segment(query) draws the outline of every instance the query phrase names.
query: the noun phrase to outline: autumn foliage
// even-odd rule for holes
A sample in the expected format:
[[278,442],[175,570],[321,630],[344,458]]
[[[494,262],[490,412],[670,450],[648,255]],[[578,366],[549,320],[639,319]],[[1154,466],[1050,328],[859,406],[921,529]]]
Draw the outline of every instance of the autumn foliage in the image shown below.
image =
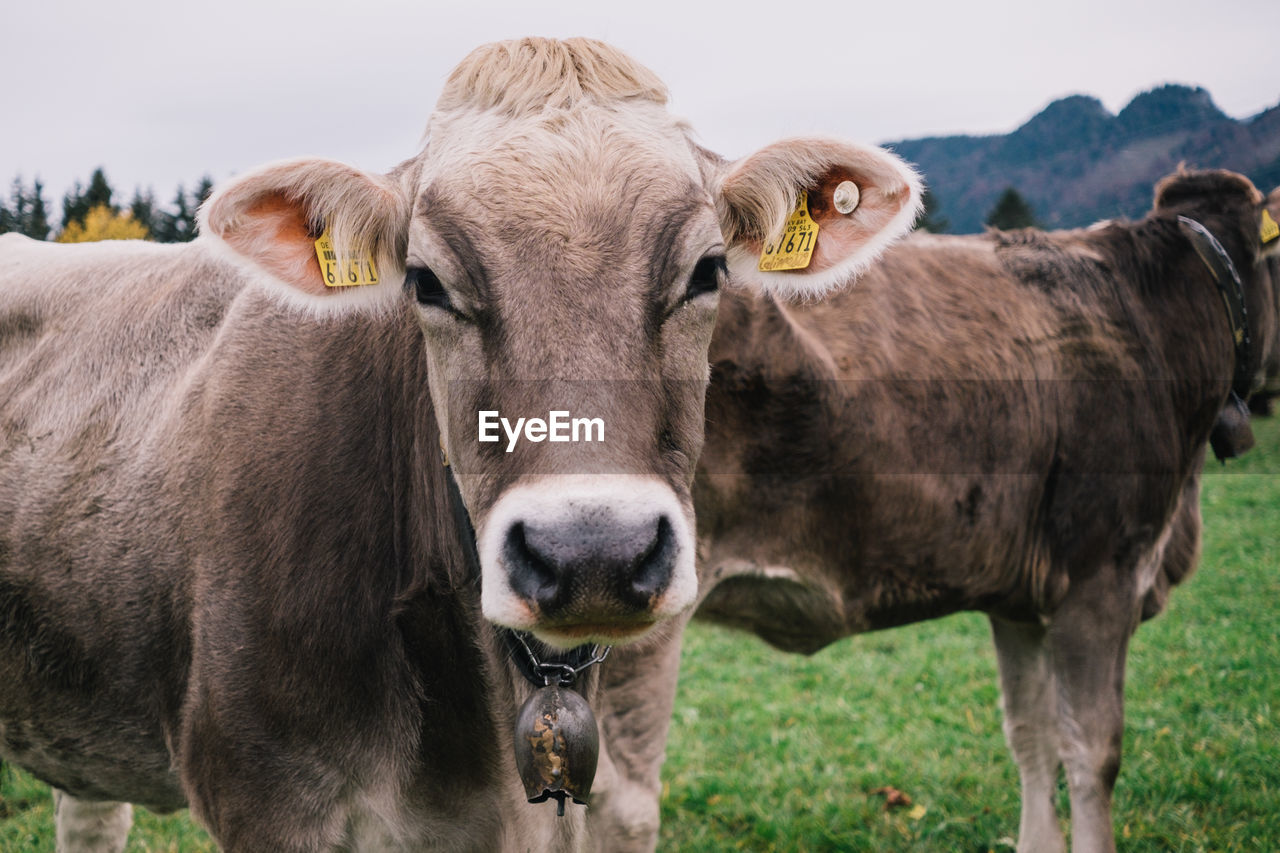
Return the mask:
[[115,213],[106,205],[98,205],[89,210],[83,223],[73,221],[56,237],[56,242],[65,243],[74,243],[107,240],[146,239],[150,236],[147,226],[135,220],[129,211]]

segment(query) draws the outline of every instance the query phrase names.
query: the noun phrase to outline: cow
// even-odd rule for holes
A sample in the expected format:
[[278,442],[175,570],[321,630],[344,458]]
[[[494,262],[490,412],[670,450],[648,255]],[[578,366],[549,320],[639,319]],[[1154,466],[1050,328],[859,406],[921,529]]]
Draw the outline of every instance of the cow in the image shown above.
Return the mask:
[[[622,664],[669,659],[697,593],[691,484],[703,433],[707,354],[728,258],[781,233],[800,194],[851,181],[862,191],[856,211],[812,213],[830,237],[801,272],[735,275],[735,284],[815,292],[864,268],[916,215],[920,181],[910,168],[884,150],[826,138],[789,138],[729,163],[693,143],[688,125],[670,115],[659,78],[612,47],[590,40],[523,39],[478,48],[446,80],[421,151],[383,176],[316,158],[268,164],[221,185],[200,211],[200,238],[181,247],[129,242],[60,246],[0,237],[0,756],[54,786],[60,850],[122,850],[133,802],[161,812],[187,806],[226,851],[651,849],[656,843],[656,797],[647,798],[662,751],[616,762],[606,741],[588,812],[531,806],[516,767],[515,710],[541,686],[571,685],[589,704],[598,701],[608,643]],[[542,793],[586,799],[586,784]],[[642,694],[618,672],[618,690]]]
[[[1048,853],[1065,849],[1054,804],[1060,768],[1069,786],[1073,851],[1113,851],[1111,797],[1121,758],[1123,682],[1127,643],[1140,621],[1161,611],[1168,591],[1196,565],[1200,541],[1199,476],[1207,440],[1225,458],[1251,443],[1241,402],[1273,355],[1276,295],[1262,264],[1280,242],[1259,240],[1265,200],[1247,179],[1232,173],[1186,171],[1158,183],[1153,210],[1142,221],[1051,233],[1030,230],[969,236],[912,235],[854,285],[817,304],[788,305],[766,295],[724,293],[713,341],[705,442],[694,489],[703,587],[697,618],[751,631],[784,651],[811,653],[843,637],[974,609],[988,615],[997,652],[1006,737],[1018,764],[1023,796],[1018,851]],[[1280,196],[1270,196],[1270,216],[1280,215]],[[1247,330],[1235,304],[1242,294]]]

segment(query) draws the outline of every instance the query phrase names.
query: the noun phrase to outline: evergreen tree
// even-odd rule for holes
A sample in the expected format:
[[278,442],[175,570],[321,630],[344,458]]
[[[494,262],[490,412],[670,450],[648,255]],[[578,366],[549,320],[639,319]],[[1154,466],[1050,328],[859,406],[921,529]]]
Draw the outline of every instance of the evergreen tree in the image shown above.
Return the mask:
[[24,184],[20,176],[13,179],[10,196],[12,205],[11,212],[14,231],[20,231],[28,219],[30,203],[26,193]]
[[37,177],[34,181],[32,192],[30,196],[30,207],[26,220],[22,225],[22,233],[34,239],[43,240],[48,239],[50,228],[46,204],[43,197],[43,184]]
[[[131,201],[126,207],[112,203],[114,191],[100,166],[93,171],[87,189],[78,179],[63,196],[61,228],[56,233],[60,236],[76,226],[71,232],[80,241],[86,233],[107,233],[135,238],[140,227],[150,239],[160,242],[183,242],[192,240],[196,236],[198,207],[212,194],[213,182],[209,176],[203,176],[190,193],[180,184],[169,208],[157,204],[153,190],[136,188]],[[14,231],[43,240],[52,238],[47,204],[43,196],[44,185],[37,179],[29,190],[20,177],[14,178],[8,200],[0,197],[0,233]],[[101,208],[111,214],[110,221],[98,212],[96,230],[87,226],[88,214]],[[118,220],[128,220],[128,230]]]
[[129,211],[133,220],[147,228],[148,232],[154,234],[157,230],[157,224],[156,220],[158,215],[153,192],[149,188],[144,194],[140,189],[136,189],[130,205]]
[[161,211],[156,218],[156,227],[153,234],[155,241],[166,243],[183,242],[190,240],[193,218],[185,188],[179,184],[172,206],[172,210]]
[[[151,234],[154,241],[167,243],[191,241],[196,235],[198,208],[212,192],[214,182],[207,176],[203,176],[193,191],[189,193],[180,184],[169,209],[153,209],[151,221]],[[135,216],[139,222],[143,221],[140,216]],[[155,203],[148,193],[148,199]]]
[[109,208],[113,213],[118,211],[117,207],[111,204],[113,192],[106,178],[102,168],[98,167],[91,175],[90,184],[84,195],[85,203],[89,209],[101,206]]
[[37,239],[43,240],[47,238],[49,230],[46,205],[43,196],[43,186],[39,179],[35,180],[32,189],[28,191],[20,176],[15,178],[12,185],[10,207],[0,201],[0,233],[12,231]]
[[989,227],[1004,230],[1038,226],[1032,208],[1016,189],[1011,186],[1005,189],[983,222]]
[[26,205],[25,189],[20,177],[15,177],[13,181],[10,196],[11,208],[6,206],[0,200],[0,233],[15,232],[21,233],[25,217]]
[[915,224],[915,228],[932,233],[943,233],[947,231],[950,225],[949,219],[939,215],[939,204],[936,196],[930,188],[926,187],[922,196],[922,211]]
[[64,196],[62,204],[63,209],[62,226],[64,230],[73,223],[83,224],[85,218],[89,211],[90,206],[85,199],[84,192],[80,182],[76,181],[71,189]]
[[174,201],[173,226],[173,242],[183,242],[190,241],[193,235],[194,213],[191,207],[188,194],[180,184]]
[[40,183],[40,178],[36,178],[36,182],[31,185],[31,213],[27,213],[27,222],[22,223],[22,233],[37,240],[49,240],[49,210],[45,205],[45,184]]

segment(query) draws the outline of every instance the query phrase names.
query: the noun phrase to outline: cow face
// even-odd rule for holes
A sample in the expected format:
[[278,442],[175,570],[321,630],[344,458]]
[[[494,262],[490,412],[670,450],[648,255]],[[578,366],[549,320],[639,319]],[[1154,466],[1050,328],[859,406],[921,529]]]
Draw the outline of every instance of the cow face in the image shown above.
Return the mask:
[[[204,228],[257,266],[260,279],[304,311],[410,310],[422,328],[431,397],[442,441],[477,533],[484,616],[498,624],[531,632],[556,647],[632,640],[692,605],[696,596],[691,483],[701,444],[707,355],[720,286],[732,283],[806,294],[848,275],[911,226],[920,189],[913,172],[884,151],[825,140],[786,140],[734,164],[701,150],[665,108],[665,88],[648,70],[596,41],[525,40],[480,48],[454,70],[430,123],[425,151],[388,176],[368,176],[334,162],[303,161],[269,166],[218,191],[204,210]],[[801,191],[809,190],[811,214],[823,229],[810,269],[760,274],[755,263],[768,239],[781,233]],[[338,254],[375,260],[383,282],[362,287],[326,287],[312,242],[326,227]],[[826,196],[846,180],[859,184],[858,208],[837,215]]]

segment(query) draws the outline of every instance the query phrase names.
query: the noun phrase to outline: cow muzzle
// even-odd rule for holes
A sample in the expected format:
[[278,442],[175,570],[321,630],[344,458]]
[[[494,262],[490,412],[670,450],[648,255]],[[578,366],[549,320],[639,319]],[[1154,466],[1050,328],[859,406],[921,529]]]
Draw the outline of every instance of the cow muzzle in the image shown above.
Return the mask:
[[614,644],[638,639],[659,623],[691,606],[696,596],[693,540],[685,512],[672,489],[655,479],[631,476],[598,476],[550,477],[507,491],[488,514],[479,537],[483,615],[496,624],[531,632],[548,645],[567,648],[589,643]]

